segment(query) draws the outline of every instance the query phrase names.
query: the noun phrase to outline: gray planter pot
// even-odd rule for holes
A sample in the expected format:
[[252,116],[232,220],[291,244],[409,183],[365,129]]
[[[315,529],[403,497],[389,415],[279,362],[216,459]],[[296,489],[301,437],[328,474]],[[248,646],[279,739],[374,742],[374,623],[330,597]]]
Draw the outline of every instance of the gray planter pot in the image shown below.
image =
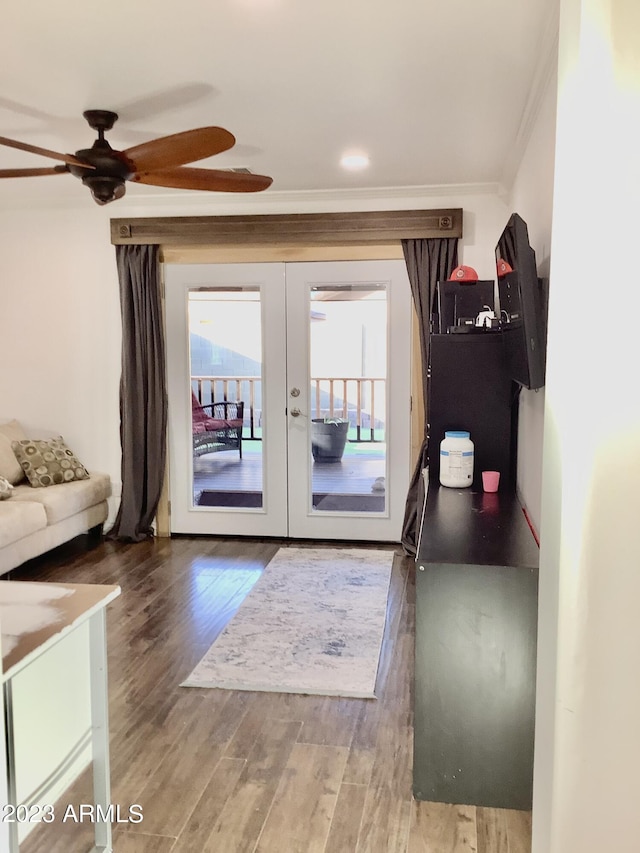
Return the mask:
[[339,418],[331,419],[320,418],[312,420],[312,454],[315,462],[336,462],[341,460],[345,448],[349,426],[348,420]]

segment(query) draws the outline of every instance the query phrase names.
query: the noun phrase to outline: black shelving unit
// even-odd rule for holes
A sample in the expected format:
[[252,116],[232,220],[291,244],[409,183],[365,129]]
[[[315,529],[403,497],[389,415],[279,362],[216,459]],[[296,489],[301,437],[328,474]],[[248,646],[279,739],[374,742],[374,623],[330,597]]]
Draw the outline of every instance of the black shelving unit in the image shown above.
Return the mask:
[[[427,405],[429,481],[416,561],[416,621],[413,796],[417,799],[511,809],[530,809],[532,795],[538,559],[538,549],[515,494],[518,386],[509,377],[502,331],[431,334]],[[439,486],[440,444],[446,430],[468,430],[474,443],[474,479],[471,488],[456,489]],[[501,474],[499,494],[482,493],[482,470],[498,470]]]
[[427,413],[429,442],[428,453],[430,479],[437,481],[439,477],[439,458],[440,444],[446,430],[468,430],[474,443],[474,487],[481,486],[481,470],[497,470],[501,472],[501,488],[509,488],[513,482],[515,449],[517,433],[517,399],[516,388],[507,374],[501,333],[497,330],[465,334],[437,334],[431,336]]

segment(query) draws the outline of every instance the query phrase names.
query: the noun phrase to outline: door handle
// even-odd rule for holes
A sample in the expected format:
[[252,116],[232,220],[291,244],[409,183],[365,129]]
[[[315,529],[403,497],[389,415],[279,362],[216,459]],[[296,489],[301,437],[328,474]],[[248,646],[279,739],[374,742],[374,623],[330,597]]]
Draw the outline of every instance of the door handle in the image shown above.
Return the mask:
[[302,413],[300,409],[296,407],[290,409],[290,413],[292,417],[299,417]]

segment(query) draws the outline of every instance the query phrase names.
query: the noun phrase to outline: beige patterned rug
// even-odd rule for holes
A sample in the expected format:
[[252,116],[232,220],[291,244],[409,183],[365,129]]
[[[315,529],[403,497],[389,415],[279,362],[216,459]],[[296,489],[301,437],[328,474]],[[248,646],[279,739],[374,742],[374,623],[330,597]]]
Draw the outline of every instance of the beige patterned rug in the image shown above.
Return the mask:
[[393,552],[373,549],[313,549],[286,547],[277,552],[235,615],[182,686],[375,698],[374,690],[385,623]]

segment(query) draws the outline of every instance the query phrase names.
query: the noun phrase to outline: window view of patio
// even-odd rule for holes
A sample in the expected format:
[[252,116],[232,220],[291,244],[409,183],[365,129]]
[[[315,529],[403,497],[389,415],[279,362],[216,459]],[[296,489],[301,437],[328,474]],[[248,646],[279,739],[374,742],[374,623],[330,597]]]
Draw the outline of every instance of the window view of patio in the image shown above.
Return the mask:
[[192,405],[193,455],[193,505],[202,506],[260,510],[263,505],[263,439],[261,416],[262,379],[262,338],[260,288],[228,288],[190,290],[188,303]]
[[310,439],[312,460],[312,506],[315,511],[336,512],[385,512],[386,434],[387,304],[385,286],[358,285],[332,286],[314,287],[311,292],[310,331]]
[[[309,419],[310,511],[383,513],[386,506],[386,418],[387,304],[384,285],[337,285],[312,287],[309,326],[309,391],[304,413]],[[263,461],[269,441],[262,424],[262,338],[260,292],[257,286],[222,289],[196,289],[189,291],[190,375],[192,398],[193,464],[193,506],[263,511]]]

